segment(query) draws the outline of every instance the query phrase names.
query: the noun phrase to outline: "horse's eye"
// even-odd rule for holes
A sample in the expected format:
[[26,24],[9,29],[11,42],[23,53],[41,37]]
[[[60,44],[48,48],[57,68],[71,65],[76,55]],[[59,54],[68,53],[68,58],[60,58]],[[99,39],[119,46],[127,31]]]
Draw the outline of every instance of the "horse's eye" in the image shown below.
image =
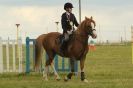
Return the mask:
[[89,26],[87,27],[90,29],[93,27]]

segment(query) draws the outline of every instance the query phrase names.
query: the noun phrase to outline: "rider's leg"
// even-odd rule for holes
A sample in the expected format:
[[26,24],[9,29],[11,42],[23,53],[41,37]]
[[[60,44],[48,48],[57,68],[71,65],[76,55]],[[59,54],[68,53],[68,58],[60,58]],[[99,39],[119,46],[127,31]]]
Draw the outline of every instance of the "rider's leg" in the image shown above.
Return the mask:
[[64,32],[63,37],[61,44],[61,49],[60,47],[61,51],[64,51],[66,44],[66,43],[69,39],[69,34],[65,33]]
[[68,41],[69,39],[69,35],[70,34],[66,33],[64,35],[64,41]]

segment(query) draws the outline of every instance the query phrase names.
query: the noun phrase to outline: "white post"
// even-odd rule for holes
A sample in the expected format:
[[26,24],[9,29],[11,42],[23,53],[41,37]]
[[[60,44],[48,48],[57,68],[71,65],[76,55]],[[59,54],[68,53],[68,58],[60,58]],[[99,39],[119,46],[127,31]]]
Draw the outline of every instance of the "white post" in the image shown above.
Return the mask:
[[2,42],[2,38],[0,36],[0,73],[3,73],[3,69],[4,71],[3,66],[3,49]]
[[23,72],[22,71],[22,41],[23,40],[19,39],[18,44],[18,52],[19,56],[18,54],[19,58],[19,73]]
[[58,27],[59,22],[57,21],[56,23],[55,21],[57,28],[56,32],[58,32],[59,28]]
[[17,46],[18,50],[18,54],[19,64],[18,72],[20,73],[21,69],[20,71],[20,62],[21,64],[20,59],[20,42],[18,38],[18,48]]
[[7,66],[7,70],[5,71],[9,72],[9,37],[6,43],[6,60],[7,58],[6,62]]
[[79,23],[81,23],[81,0],[79,0]]
[[23,49],[22,38],[21,41],[21,72],[23,72]]
[[15,54],[15,41],[12,41],[13,54],[13,72],[16,72],[16,67]]
[[20,39],[20,55],[21,67],[21,73],[23,70],[22,63],[23,59],[22,61],[23,56],[22,49],[22,39]]

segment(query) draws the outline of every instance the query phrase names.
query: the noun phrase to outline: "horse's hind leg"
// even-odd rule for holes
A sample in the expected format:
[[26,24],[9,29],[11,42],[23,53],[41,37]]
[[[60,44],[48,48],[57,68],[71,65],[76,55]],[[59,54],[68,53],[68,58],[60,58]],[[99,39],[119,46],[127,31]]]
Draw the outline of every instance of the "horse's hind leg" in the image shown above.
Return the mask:
[[52,60],[51,67],[53,69],[55,77],[56,80],[60,80],[60,78],[55,68],[53,61]]
[[53,54],[48,54],[48,57],[50,57],[46,60],[45,71],[43,71],[43,78],[44,76],[45,80],[48,80],[47,76],[48,72],[48,67],[50,64],[53,70],[54,70],[55,78],[56,80],[60,80],[60,78],[56,70],[55,69],[53,61],[55,55]]
[[[48,78],[47,75],[48,75],[48,66],[45,66],[45,69],[43,70],[43,77],[46,81],[48,81]],[[44,70],[45,70],[45,71]]]
[[52,63],[52,59],[51,58],[47,58],[49,59],[46,59],[45,68],[43,72],[43,77],[47,82],[48,80],[48,76],[47,78],[48,74],[48,68],[51,63]]

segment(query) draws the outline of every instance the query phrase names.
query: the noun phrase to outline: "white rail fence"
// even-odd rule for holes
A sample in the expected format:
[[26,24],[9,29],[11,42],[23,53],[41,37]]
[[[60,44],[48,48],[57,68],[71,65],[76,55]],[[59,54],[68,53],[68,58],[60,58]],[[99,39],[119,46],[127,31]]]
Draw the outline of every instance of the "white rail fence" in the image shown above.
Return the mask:
[[10,40],[8,37],[8,40],[2,40],[1,36],[0,38],[0,73],[9,72],[19,72],[19,73],[23,72],[22,60],[23,56],[22,53],[23,55],[22,50],[22,41],[20,38],[18,41],[14,40]]

